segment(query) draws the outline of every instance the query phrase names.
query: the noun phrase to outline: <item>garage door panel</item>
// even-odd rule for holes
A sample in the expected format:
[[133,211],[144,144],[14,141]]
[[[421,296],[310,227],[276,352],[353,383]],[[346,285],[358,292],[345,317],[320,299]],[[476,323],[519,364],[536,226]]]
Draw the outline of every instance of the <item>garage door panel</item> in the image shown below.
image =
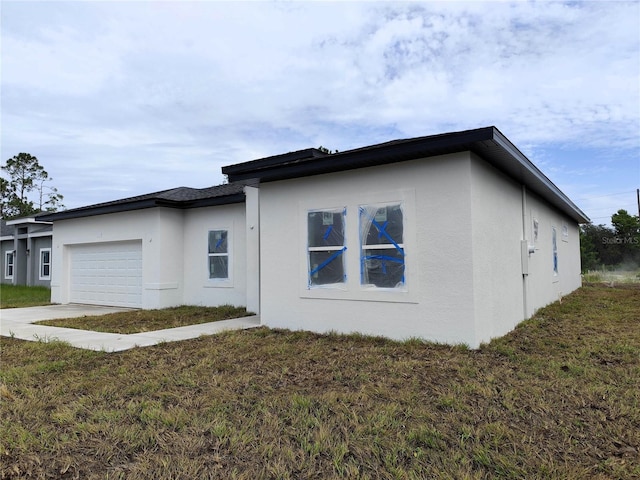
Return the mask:
[[138,242],[118,242],[78,245],[71,247],[71,288],[70,297],[70,302],[131,307],[142,307],[142,243]]

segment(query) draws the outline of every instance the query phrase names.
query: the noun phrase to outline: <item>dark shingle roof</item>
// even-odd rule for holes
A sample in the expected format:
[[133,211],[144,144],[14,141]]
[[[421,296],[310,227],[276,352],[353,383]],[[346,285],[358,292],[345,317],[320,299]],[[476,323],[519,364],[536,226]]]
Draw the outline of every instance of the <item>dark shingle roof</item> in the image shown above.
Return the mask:
[[471,130],[397,140],[387,142],[332,154],[327,154],[315,149],[310,149],[223,167],[222,171],[232,181],[245,181],[252,179],[261,183],[290,179],[421,159],[441,155],[469,151],[479,156],[493,166],[540,196],[579,223],[589,222],[589,218],[521,152],[495,127],[490,126]]
[[0,220],[0,237],[9,236],[13,235],[15,227],[12,224],[11,226],[7,225],[5,220]]
[[207,206],[240,203],[244,202],[244,187],[250,182],[234,182],[226,184],[200,189],[186,187],[180,187],[127,198],[117,200],[39,216],[37,220],[52,221],[143,209],[157,207],[164,207],[181,209],[196,208]]

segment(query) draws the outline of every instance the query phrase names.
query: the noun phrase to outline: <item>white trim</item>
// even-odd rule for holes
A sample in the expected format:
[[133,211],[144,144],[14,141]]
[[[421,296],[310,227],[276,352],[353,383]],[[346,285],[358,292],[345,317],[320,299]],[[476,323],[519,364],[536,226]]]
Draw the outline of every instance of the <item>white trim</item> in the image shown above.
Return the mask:
[[11,220],[7,220],[5,225],[14,226],[12,225],[31,224],[52,225],[53,222],[51,222],[36,220],[35,217],[24,217],[15,219]]
[[[12,280],[14,276],[15,266],[15,250],[9,250],[5,251],[4,274],[4,279],[8,280]],[[11,262],[7,259],[11,256]],[[9,267],[11,267],[11,272],[9,272]]]
[[[51,248],[48,247],[39,249],[39,263],[38,261],[39,280],[51,280],[51,265],[52,261],[51,252]],[[48,251],[49,255],[49,261],[45,263],[43,260],[43,253]],[[43,269],[46,264],[49,269],[48,275],[43,275]]]

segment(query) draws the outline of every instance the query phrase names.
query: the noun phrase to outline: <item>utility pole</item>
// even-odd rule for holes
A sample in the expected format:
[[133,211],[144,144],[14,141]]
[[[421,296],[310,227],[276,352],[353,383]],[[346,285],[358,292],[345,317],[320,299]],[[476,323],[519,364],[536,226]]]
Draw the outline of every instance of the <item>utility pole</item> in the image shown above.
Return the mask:
[[638,212],[638,216],[640,219],[640,189],[637,189],[637,196]]

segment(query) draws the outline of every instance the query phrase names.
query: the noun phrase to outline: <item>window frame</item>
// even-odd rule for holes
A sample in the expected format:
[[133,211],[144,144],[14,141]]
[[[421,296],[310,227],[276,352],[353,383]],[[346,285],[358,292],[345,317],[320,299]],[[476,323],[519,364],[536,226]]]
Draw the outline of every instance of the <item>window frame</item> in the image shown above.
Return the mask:
[[569,227],[567,222],[563,222],[561,228],[561,238],[563,242],[568,242],[569,240]]
[[[15,266],[15,250],[6,250],[5,253],[5,259],[4,278],[8,280],[12,280],[14,276]],[[9,262],[9,256],[12,259]]]
[[[231,230],[228,228],[221,227],[219,228],[211,228],[207,230],[207,237],[206,246],[207,254],[206,269],[207,281],[211,284],[227,284],[231,282],[232,272],[232,254],[231,250],[232,241]],[[210,252],[211,248],[209,242],[212,232],[225,232],[226,236],[226,252]],[[211,258],[215,258],[226,257],[227,261],[227,268],[226,277],[211,277]]]
[[[406,251],[404,237],[404,228],[406,221],[403,201],[371,203],[358,205],[358,217],[360,257],[360,288],[368,290],[379,290],[402,291],[406,289],[407,284],[405,272],[406,266],[405,260],[406,256]],[[370,277],[365,265],[372,260],[379,260],[385,276],[387,262],[394,263],[401,263],[402,268],[401,281],[394,286],[381,286],[365,280]],[[399,242],[387,231],[389,207],[399,209],[401,214],[402,240]],[[370,236],[372,226],[378,231],[378,238],[385,237],[389,243],[365,243]],[[399,252],[402,258],[401,262],[391,255],[373,255],[364,253],[377,250],[384,251]],[[384,220],[377,218],[383,208],[386,210]],[[370,220],[368,227],[363,227],[363,215],[368,218],[364,221]]]
[[[308,275],[307,278],[307,289],[326,288],[344,288],[347,282],[347,265],[346,261],[347,241],[347,206],[329,208],[311,209],[307,211],[306,221],[307,239],[306,249],[307,271]],[[321,213],[323,215],[323,225],[325,225],[324,217],[328,214],[332,214],[332,223],[335,219],[335,215],[339,215],[342,222],[342,244],[309,245],[316,242],[310,242],[311,230],[310,215]],[[342,266],[342,281],[337,282],[319,283],[314,283],[312,278],[316,278],[319,272],[330,265],[339,260]],[[313,253],[321,253],[323,252],[333,252],[325,261],[318,265],[314,264],[311,259]],[[323,236],[323,240],[327,240],[332,228],[327,224],[328,227]]]
[[[48,248],[41,248],[39,251],[39,280],[51,280],[51,248],[47,247]],[[48,252],[48,262],[43,261],[43,255]],[[48,273],[44,275],[44,266],[48,267]]]

